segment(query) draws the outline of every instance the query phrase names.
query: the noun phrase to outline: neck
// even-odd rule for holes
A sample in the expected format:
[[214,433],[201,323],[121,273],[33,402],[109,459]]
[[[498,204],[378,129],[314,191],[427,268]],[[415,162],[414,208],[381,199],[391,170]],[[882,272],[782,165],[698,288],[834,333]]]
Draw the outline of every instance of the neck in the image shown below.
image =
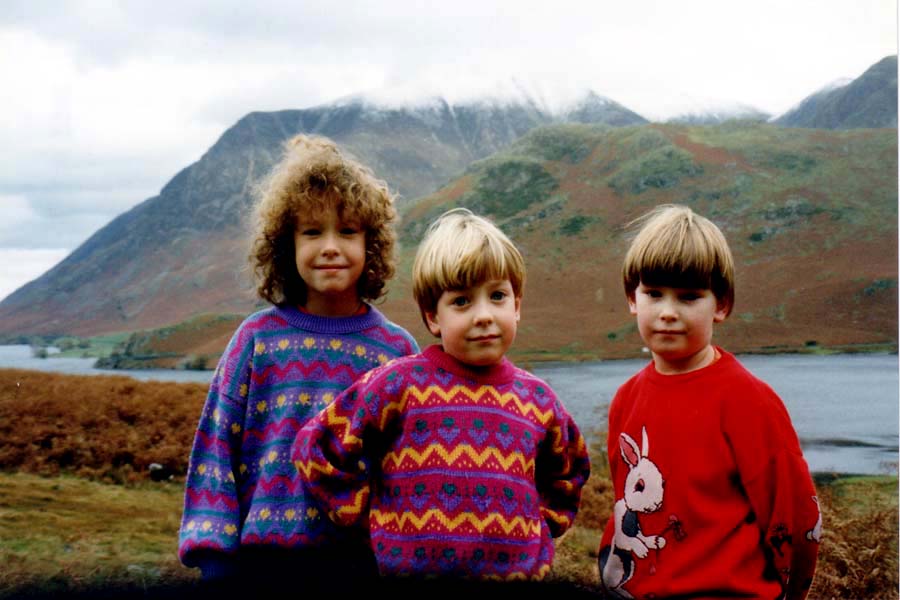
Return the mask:
[[318,295],[313,294],[308,296],[307,301],[303,306],[304,310],[313,315],[327,317],[342,317],[353,316],[359,311],[363,304],[362,300],[355,293],[352,295],[342,295],[338,296]]
[[654,353],[653,356],[654,365],[657,372],[666,375],[671,375],[682,374],[701,369],[708,366],[714,362],[716,351],[712,345],[708,345],[706,348],[688,357],[672,361],[665,359]]

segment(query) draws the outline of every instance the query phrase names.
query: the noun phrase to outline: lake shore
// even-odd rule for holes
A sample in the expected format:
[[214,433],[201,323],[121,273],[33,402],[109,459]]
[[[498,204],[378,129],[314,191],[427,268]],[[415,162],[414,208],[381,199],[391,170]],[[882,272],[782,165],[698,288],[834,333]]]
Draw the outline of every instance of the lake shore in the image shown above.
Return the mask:
[[[827,354],[806,352],[780,355],[762,354],[739,355],[741,362],[775,389],[782,398],[790,412],[812,471],[827,473],[890,474],[898,470],[898,384],[897,355],[862,352],[847,354]],[[649,359],[645,356],[635,359],[575,362],[565,361],[519,364],[545,380],[556,392],[583,431],[589,432],[605,426],[606,410],[618,386],[643,367]],[[213,372],[163,369],[127,371],[102,370],[91,368],[92,359],[70,358],[37,359],[32,357],[28,346],[0,346],[0,368],[12,364],[15,368],[96,377],[117,376],[142,381],[196,383],[207,389]],[[197,415],[189,415],[189,420],[194,421]]]

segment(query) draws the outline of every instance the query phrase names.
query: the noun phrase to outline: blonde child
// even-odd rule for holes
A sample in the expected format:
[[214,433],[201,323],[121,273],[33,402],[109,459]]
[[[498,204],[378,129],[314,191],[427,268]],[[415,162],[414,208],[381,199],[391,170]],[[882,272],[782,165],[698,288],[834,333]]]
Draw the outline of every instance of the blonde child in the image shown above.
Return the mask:
[[274,305],[249,316],[236,330],[216,369],[191,451],[178,553],[185,566],[199,567],[205,580],[233,575],[298,582],[304,574],[324,577],[339,556],[364,567],[372,558],[364,541],[352,539],[334,527],[299,480],[289,457],[289,447],[304,423],[365,372],[392,359],[419,351],[414,339],[367,302],[382,297],[385,283],[394,273],[395,211],[389,189],[364,166],[343,153],[328,139],[300,135],[287,142],[284,156],[265,182],[258,201],[251,262],[257,276],[257,295]]
[[444,213],[429,229],[413,265],[414,293],[427,329],[441,341],[420,354],[395,360],[361,378],[301,430],[292,452],[305,485],[328,509],[328,516],[340,525],[368,528],[381,576],[445,576],[481,580],[542,579],[550,568],[555,551],[552,539],[571,527],[590,468],[583,436],[547,383],[513,365],[505,356],[516,335],[525,277],[523,258],[509,239],[491,223],[463,208]]
[[732,255],[724,236],[713,223],[683,206],[664,205],[645,215],[623,263],[625,297],[653,361],[620,388],[609,407],[608,452],[616,502],[600,544],[599,565],[602,588],[613,598],[715,597],[804,598],[810,587],[815,568],[821,527],[816,493],[795,432],[783,403],[770,387],[747,371],[732,354],[711,343],[714,325],[729,316],[734,304],[734,271]]

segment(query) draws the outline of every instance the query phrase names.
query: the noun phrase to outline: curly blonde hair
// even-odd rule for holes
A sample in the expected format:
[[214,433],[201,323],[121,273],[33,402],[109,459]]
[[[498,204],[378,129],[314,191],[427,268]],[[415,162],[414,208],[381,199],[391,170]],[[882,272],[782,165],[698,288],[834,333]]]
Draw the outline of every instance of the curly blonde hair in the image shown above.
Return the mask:
[[286,142],[282,159],[260,184],[254,212],[254,225],[249,259],[256,281],[256,291],[259,297],[277,305],[285,304],[304,305],[307,298],[307,288],[296,267],[294,235],[299,216],[318,215],[327,210],[336,210],[341,217],[358,220],[365,233],[365,265],[357,284],[357,292],[362,300],[375,300],[385,294],[384,286],[395,273],[394,249],[396,237],[392,224],[397,218],[394,199],[385,182],[376,178],[370,169],[339,149],[332,140],[318,136],[297,135]]

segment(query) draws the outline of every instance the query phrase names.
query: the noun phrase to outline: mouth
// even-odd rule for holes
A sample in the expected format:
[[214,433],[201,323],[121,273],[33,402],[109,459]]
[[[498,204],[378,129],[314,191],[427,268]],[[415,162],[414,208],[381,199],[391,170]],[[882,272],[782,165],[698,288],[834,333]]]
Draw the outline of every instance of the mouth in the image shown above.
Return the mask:
[[335,271],[344,269],[348,268],[346,266],[336,265],[324,265],[320,266],[315,266],[314,268],[315,270],[330,271]]
[[486,342],[495,340],[501,337],[498,333],[497,335],[488,335],[478,336],[467,338],[471,342]]
[[685,333],[684,331],[668,330],[656,330],[655,329],[654,334],[659,335],[684,335]]

